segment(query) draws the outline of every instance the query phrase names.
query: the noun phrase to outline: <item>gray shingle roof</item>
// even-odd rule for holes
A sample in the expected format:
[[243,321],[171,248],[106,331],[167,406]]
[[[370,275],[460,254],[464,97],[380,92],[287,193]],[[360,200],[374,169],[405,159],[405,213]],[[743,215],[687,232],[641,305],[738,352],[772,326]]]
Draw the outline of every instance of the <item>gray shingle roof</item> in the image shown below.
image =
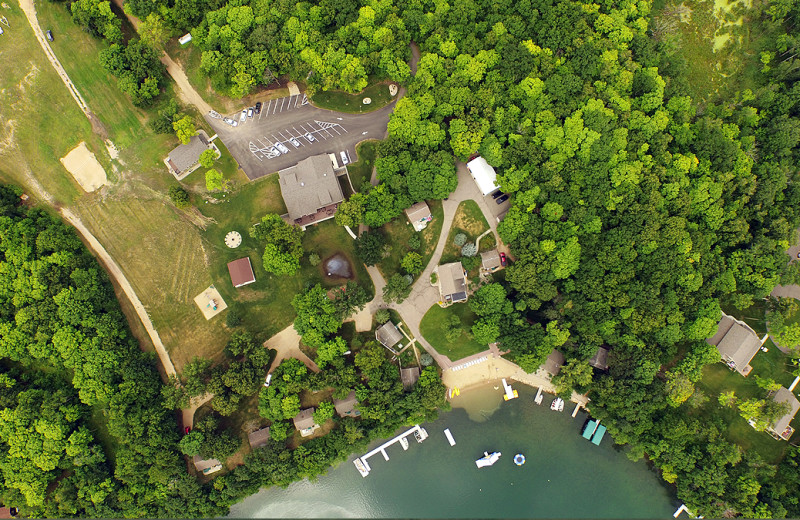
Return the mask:
[[270,437],[270,432],[269,427],[265,427],[253,432],[248,435],[248,440],[251,448],[255,448],[260,447],[266,444]]
[[199,162],[199,158],[203,151],[208,150],[208,141],[206,140],[205,133],[200,133],[192,137],[187,145],[181,144],[170,152],[168,159],[173,168],[180,173],[192,167]]
[[600,370],[608,370],[608,356],[609,350],[603,347],[599,347],[593,357],[589,360],[589,364],[594,367]]
[[355,406],[358,402],[354,391],[351,390],[349,394],[343,399],[333,399],[334,406],[337,413],[340,417],[358,415],[358,413],[355,409]]
[[401,341],[403,337],[402,334],[392,322],[388,321],[376,330],[376,338],[386,347],[390,347]]
[[452,301],[456,301],[465,300],[467,296],[466,293],[467,289],[466,278],[461,262],[455,262],[453,263],[445,264],[438,267],[439,280],[441,296],[446,299],[448,295]]
[[341,202],[344,198],[339,182],[335,175],[330,157],[325,154],[310,157],[301,161],[295,166],[279,172],[279,183],[282,195],[286,205],[289,216],[292,220],[316,213],[319,209],[329,205]]
[[731,360],[735,365],[735,369],[743,375],[747,375],[747,367],[752,359],[761,347],[761,341],[753,330],[748,325],[724,314],[719,323],[717,333],[706,341],[710,344],[716,346],[724,360]]
[[431,216],[431,212],[428,206],[425,201],[421,201],[414,204],[410,207],[405,210],[406,214],[410,222],[417,222],[423,219]]
[[413,367],[409,368],[400,369],[400,375],[404,390],[408,390],[412,388],[419,378],[420,376],[420,371],[418,367]]
[[313,417],[313,414],[316,408],[312,408],[302,409],[293,419],[294,425],[297,430],[302,430],[313,427],[315,424]]
[[776,402],[788,402],[791,408],[789,412],[777,420],[771,427],[776,433],[780,434],[787,428],[797,412],[800,408],[800,403],[793,393],[784,387],[781,387],[776,393],[773,399]]
[[198,455],[193,456],[193,462],[197,470],[203,472],[216,466],[220,466],[222,464],[216,459],[203,459]]
[[555,349],[553,350],[546,360],[544,364],[539,367],[542,368],[554,376],[558,374],[560,371],[565,359],[563,354],[559,351]]
[[501,267],[501,263],[499,253],[495,248],[494,250],[486,251],[481,254],[482,263],[482,267],[486,269],[495,269]]

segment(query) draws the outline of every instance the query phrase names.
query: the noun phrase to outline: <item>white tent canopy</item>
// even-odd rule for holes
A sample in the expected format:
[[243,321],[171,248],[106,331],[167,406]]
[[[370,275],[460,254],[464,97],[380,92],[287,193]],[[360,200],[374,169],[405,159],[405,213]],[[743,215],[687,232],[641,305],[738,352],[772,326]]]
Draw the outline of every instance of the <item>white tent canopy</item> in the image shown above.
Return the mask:
[[475,181],[482,194],[486,195],[499,188],[496,183],[496,173],[493,167],[482,157],[477,157],[467,163],[467,167],[471,175]]

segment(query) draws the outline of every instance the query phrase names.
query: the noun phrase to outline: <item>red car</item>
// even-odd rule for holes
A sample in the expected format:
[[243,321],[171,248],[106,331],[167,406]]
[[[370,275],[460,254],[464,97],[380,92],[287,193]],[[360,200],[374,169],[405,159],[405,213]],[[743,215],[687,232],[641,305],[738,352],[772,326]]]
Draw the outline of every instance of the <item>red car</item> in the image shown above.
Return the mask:
[[506,266],[507,265],[507,261],[505,253],[501,252],[499,255],[501,264],[502,266]]
[[190,426],[186,426],[185,429],[185,434],[186,434],[190,433],[191,429],[191,427]]

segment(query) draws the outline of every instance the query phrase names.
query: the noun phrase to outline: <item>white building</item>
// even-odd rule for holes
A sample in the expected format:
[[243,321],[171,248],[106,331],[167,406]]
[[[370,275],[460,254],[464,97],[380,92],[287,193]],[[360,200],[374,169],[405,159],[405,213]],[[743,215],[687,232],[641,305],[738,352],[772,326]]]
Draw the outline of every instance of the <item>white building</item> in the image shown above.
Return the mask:
[[483,195],[487,195],[500,187],[496,183],[496,173],[493,167],[482,157],[477,157],[467,163],[467,167],[472,177]]

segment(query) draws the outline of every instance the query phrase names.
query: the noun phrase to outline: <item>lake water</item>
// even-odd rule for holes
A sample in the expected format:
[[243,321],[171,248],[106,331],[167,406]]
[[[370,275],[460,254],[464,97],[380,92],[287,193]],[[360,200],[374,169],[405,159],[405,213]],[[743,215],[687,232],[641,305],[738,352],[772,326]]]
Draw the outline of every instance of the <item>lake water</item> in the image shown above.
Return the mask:
[[[385,461],[380,454],[370,458],[371,473],[364,479],[349,459],[314,482],[297,482],[285,489],[273,488],[263,490],[233,507],[230,516],[255,518],[322,517],[407,517],[452,518],[500,517],[511,518],[670,518],[678,504],[673,494],[644,462],[631,462],[623,452],[615,450],[608,434],[599,448],[579,435],[586,416],[581,412],[574,420],[571,415],[573,405],[569,403],[563,413],[550,411],[548,404],[553,398],[547,395],[542,406],[534,405],[534,390],[515,383],[520,398],[507,402],[502,401],[502,388],[485,387],[463,393],[455,399],[453,411],[441,414],[436,422],[423,424],[431,437],[418,444],[411,435],[407,452],[397,443],[386,449],[391,461]],[[478,469],[474,462],[485,451],[502,451],[502,456],[494,466]],[[512,460],[516,452],[525,454],[526,464],[518,468]],[[449,427],[457,444],[452,448],[442,432]]]

